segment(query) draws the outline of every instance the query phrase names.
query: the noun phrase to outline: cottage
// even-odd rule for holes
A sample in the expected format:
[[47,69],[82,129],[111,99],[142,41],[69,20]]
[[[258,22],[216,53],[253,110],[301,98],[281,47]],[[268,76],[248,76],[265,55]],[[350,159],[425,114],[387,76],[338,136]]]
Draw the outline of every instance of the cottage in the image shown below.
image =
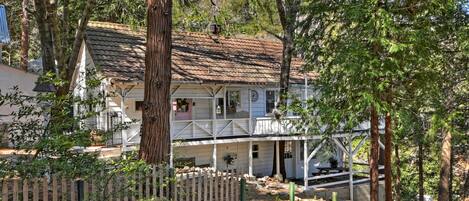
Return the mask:
[[[201,33],[173,32],[171,100],[172,108],[171,114],[172,164],[181,161],[197,166],[211,166],[218,169],[242,169],[255,176],[271,175],[274,159],[274,148],[280,140],[286,142],[285,161],[287,178],[303,178],[308,182],[309,177],[321,167],[329,167],[329,162],[316,157],[319,150],[324,142],[320,136],[306,136],[296,131],[293,121],[298,118],[293,115],[279,121],[272,116],[272,112],[276,107],[282,48],[281,42],[253,38],[217,36]],[[87,123],[97,128],[106,130],[110,129],[118,122],[129,122],[136,120],[129,128],[115,134],[109,144],[121,144],[124,150],[140,141],[140,124],[143,99],[143,87],[145,48],[145,30],[131,28],[124,25],[102,22],[90,22],[86,31],[86,37],[82,45],[72,88],[75,95],[85,97],[88,92],[84,83],[89,71],[96,71],[104,78],[98,92],[106,95],[105,106],[106,110]],[[314,73],[302,74],[302,59],[293,58],[290,78],[291,88],[290,92],[303,99],[314,94],[307,82],[314,78]],[[343,146],[345,134],[338,134],[333,141],[339,145],[331,157],[336,159],[340,166],[344,166],[343,155],[353,150]],[[314,144],[316,140],[318,147],[309,147],[308,143]]]

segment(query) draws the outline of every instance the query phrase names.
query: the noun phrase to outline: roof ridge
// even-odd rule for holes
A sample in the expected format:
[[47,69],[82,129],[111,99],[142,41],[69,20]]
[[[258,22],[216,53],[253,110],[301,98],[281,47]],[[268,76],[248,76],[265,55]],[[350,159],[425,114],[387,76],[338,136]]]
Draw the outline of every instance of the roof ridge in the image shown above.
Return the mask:
[[[245,40],[263,42],[269,43],[277,45],[281,45],[281,41],[263,38],[259,38],[254,36],[241,35],[235,36],[218,36],[207,34],[209,33],[201,32],[184,31],[178,30],[174,30],[172,31],[180,34],[193,35],[194,35],[206,37],[213,39],[239,40]],[[137,26],[133,27],[130,25],[118,23],[111,22],[97,21],[91,21],[91,19],[88,23],[89,28],[90,27],[103,28],[113,28],[124,29],[128,31],[132,32],[136,34],[143,34],[140,32],[146,32],[145,28],[140,26]]]

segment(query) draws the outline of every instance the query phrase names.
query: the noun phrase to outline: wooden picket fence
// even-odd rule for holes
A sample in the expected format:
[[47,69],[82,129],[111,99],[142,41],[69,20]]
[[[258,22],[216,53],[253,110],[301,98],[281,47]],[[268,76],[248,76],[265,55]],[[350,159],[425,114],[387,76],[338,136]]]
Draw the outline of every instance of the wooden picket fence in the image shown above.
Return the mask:
[[242,173],[233,170],[221,172],[210,169],[200,169],[191,172],[174,174],[172,170],[154,168],[146,173],[137,173],[130,175],[118,175],[100,174],[95,177],[84,180],[80,179],[68,179],[53,175],[48,177],[30,179],[14,178],[3,178],[0,183],[0,201],[24,201],[28,200],[39,201],[61,201],[65,200],[70,201],[107,200],[105,201],[120,200],[128,201],[139,200],[158,200],[191,201],[200,201],[204,200],[213,201],[232,201],[239,200],[240,190],[239,183]]

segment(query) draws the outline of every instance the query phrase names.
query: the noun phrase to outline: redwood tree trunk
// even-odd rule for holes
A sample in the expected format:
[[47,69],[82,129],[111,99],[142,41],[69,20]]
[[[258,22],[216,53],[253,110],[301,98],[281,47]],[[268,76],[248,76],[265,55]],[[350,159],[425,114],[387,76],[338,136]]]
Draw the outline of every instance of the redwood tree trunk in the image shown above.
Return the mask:
[[423,153],[423,144],[421,140],[419,140],[418,145],[418,169],[419,179],[418,183],[419,187],[419,201],[424,201],[424,189],[423,184],[424,186],[423,162],[424,158]]
[[395,155],[396,159],[395,163],[396,167],[395,186],[394,185],[396,194],[395,199],[396,201],[400,201],[401,189],[401,171],[400,167],[401,163],[399,153],[399,146],[396,144],[394,147]]
[[438,197],[438,201],[449,201],[450,195],[450,181],[451,167],[450,169],[451,163],[451,155],[452,147],[451,143],[452,139],[452,135],[450,131],[445,129],[443,131],[443,137],[441,155],[440,173],[439,190]]
[[[287,95],[289,87],[289,82],[291,63],[293,54],[294,46],[294,41],[295,23],[298,10],[299,1],[295,0],[289,1],[276,0],[277,9],[282,27],[283,31],[282,43],[283,45],[282,57],[280,69],[280,94],[279,107],[286,106],[287,102]],[[279,151],[280,163],[280,172],[285,179],[285,166],[284,157],[285,143],[283,140],[279,145]]]
[[25,71],[29,70],[28,69],[28,64],[29,56],[28,58],[29,46],[29,16],[27,8],[29,3],[29,0],[23,0],[22,3],[22,8],[21,29],[21,53],[20,68]]
[[392,125],[391,115],[388,111],[388,113],[386,113],[385,122],[385,150],[384,156],[385,154],[385,160],[384,162],[385,168],[384,172],[385,176],[385,200],[388,201],[393,201],[392,194],[392,134],[393,136]]
[[369,162],[370,170],[370,201],[379,201],[378,193],[379,189],[379,174],[378,170],[379,150],[380,150],[379,143],[379,127],[378,129],[379,124],[378,115],[376,110],[374,106],[372,106],[371,109],[371,121],[370,119],[371,127],[371,136],[370,141],[371,145],[370,150],[370,158]]
[[155,164],[169,161],[170,139],[170,95],[171,73],[171,48],[172,10],[172,0],[147,0],[147,38],[145,64],[144,106],[143,109],[143,127],[139,153],[139,158],[144,160],[148,163]]

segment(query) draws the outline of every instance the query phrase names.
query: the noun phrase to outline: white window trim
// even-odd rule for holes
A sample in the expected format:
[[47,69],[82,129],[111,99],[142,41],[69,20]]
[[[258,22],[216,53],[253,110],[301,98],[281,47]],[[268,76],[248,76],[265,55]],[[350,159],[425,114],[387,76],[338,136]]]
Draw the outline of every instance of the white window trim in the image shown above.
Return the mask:
[[273,113],[269,113],[268,114],[266,105],[267,99],[267,91],[275,91],[277,92],[277,96],[276,98],[277,100],[275,102],[275,106],[276,108],[279,100],[279,95],[280,89],[278,88],[266,88],[264,91],[264,113],[265,115],[263,116],[269,116]]

